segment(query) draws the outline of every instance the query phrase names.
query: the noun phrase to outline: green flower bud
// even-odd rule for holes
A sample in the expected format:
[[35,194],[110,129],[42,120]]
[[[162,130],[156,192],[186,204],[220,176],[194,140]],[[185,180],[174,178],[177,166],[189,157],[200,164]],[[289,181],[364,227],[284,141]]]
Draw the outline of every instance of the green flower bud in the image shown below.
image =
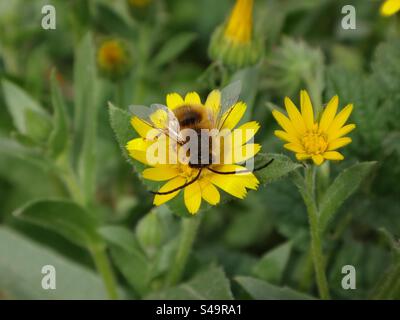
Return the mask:
[[149,16],[154,10],[154,0],[126,0],[129,10],[130,14],[136,19],[138,20],[142,20]]
[[145,251],[150,257],[154,255],[157,250],[162,244],[164,240],[164,230],[160,219],[156,210],[153,210],[144,216],[139,222],[136,228],[136,232],[137,238],[142,247]]
[[237,69],[256,64],[261,58],[263,54],[263,44],[262,37],[253,35],[253,0],[237,0],[237,1],[228,20],[221,26],[217,27],[212,36],[209,47],[209,54],[210,58],[216,61],[221,61],[224,65],[233,69]]

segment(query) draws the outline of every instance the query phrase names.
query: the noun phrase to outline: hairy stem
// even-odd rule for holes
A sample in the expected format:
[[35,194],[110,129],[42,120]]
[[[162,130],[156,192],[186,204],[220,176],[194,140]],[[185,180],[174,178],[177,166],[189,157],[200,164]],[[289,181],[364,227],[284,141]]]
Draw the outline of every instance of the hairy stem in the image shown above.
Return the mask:
[[114,274],[108,257],[105,248],[99,248],[97,247],[90,250],[95,264],[97,269],[101,276],[107,292],[110,299],[114,300],[118,299],[117,287]]
[[201,220],[201,216],[195,216],[197,217],[186,218],[182,219],[181,231],[178,250],[175,259],[171,268],[167,276],[166,282],[168,286],[174,285],[179,282],[182,276],[189,256],[192,249],[193,245]]
[[308,197],[306,197],[305,202],[307,209],[308,217],[310,226],[311,244],[312,255],[318,288],[321,299],[330,299],[329,291],[325,271],[325,261],[322,252],[321,230],[320,230],[318,222],[318,212],[317,205],[315,199],[315,166],[311,166],[305,169],[305,184]]

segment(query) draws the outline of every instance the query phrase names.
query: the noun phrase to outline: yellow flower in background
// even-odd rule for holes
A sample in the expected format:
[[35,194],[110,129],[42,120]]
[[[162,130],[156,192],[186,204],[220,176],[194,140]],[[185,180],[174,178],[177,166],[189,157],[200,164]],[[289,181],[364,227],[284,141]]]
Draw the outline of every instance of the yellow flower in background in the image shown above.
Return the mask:
[[339,99],[338,96],[334,96],[327,105],[318,122],[315,118],[314,112],[310,98],[306,91],[302,90],[300,94],[300,101],[301,109],[300,111],[288,97],[285,98],[285,105],[288,117],[275,109],[272,114],[283,130],[276,130],[274,135],[287,142],[284,147],[296,154],[296,158],[301,161],[312,159],[316,165],[320,165],[326,160],[344,160],[343,155],[336,150],[352,142],[351,138],[344,136],[356,128],[355,124],[345,124],[349,117],[353,109],[353,105],[349,104],[338,113],[337,112]]
[[[220,201],[220,189],[233,196],[242,199],[247,195],[247,189],[257,189],[259,182],[255,175],[244,167],[238,164],[254,157],[261,149],[260,145],[249,142],[261,126],[255,121],[245,123],[236,129],[234,129],[246,111],[246,104],[242,102],[237,102],[229,108],[218,120],[215,126],[228,133],[224,138],[233,143],[221,145],[223,155],[220,162],[210,165],[211,170],[195,168],[186,163],[179,162],[175,163],[155,164],[149,162],[146,156],[148,149],[160,140],[152,140],[147,137],[152,127],[142,121],[138,117],[134,116],[131,121],[133,127],[140,137],[129,141],[126,147],[131,157],[148,166],[142,173],[143,178],[148,180],[165,182],[157,192],[164,193],[176,189],[176,191],[166,194],[156,194],[153,203],[157,206],[164,204],[174,198],[182,191],[185,206],[190,214],[196,214],[200,208],[203,199],[210,205],[217,205]],[[199,95],[194,92],[188,93],[184,98],[176,93],[168,94],[166,100],[167,108],[178,115],[181,110],[190,106],[197,108],[204,108],[207,113],[215,115],[219,113],[221,106],[221,94],[220,90],[213,90],[203,104]],[[246,154],[238,159],[231,156],[235,149],[247,150]],[[163,119],[156,119],[157,112],[152,115],[152,123],[162,123]],[[183,188],[179,188],[190,181],[195,181]],[[248,133],[250,130],[251,134],[235,135],[237,133]]]
[[253,19],[253,0],[237,0],[229,18],[226,26],[224,32],[225,37],[229,38],[232,42],[241,44],[250,42],[252,37]]
[[254,34],[253,25],[253,12],[254,0],[237,0],[226,22],[217,28],[214,32],[210,41],[209,52],[210,57],[214,60],[220,61],[227,66],[233,68],[241,68],[246,66],[253,65],[261,59],[263,52],[263,44],[262,37]]
[[97,54],[97,61],[98,67],[102,74],[110,78],[114,79],[122,77],[128,74],[130,70],[131,60],[130,54],[125,45],[122,41],[115,39],[111,39],[103,42],[99,48]]
[[382,5],[380,9],[381,15],[386,16],[390,16],[400,11],[400,0],[386,0]]

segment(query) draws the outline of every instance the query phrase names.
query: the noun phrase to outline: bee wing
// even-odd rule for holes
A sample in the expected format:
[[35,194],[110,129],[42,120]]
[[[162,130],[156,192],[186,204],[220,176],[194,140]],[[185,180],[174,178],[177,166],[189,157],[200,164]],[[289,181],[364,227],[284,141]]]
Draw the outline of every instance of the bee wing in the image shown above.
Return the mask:
[[158,104],[152,104],[149,108],[153,110],[153,114],[159,113],[159,115],[162,119],[162,124],[160,125],[164,125],[164,129],[168,132],[165,133],[167,134],[173,139],[178,142],[183,142],[184,140],[180,132],[180,127],[179,122],[174,113],[168,108],[164,105]]
[[154,129],[158,130],[162,134],[167,134],[171,138],[178,142],[182,141],[180,133],[179,123],[172,111],[165,106],[160,104],[154,104],[149,107],[144,106],[140,105],[133,105],[129,106],[129,111],[135,116],[145,123]]
[[[237,103],[241,90],[242,86],[240,80],[238,80],[230,84],[221,90],[221,105],[217,118],[217,123],[219,123],[224,114],[233,106]],[[228,119],[229,113],[225,118],[224,120]],[[233,109],[233,108],[229,111],[230,113]]]

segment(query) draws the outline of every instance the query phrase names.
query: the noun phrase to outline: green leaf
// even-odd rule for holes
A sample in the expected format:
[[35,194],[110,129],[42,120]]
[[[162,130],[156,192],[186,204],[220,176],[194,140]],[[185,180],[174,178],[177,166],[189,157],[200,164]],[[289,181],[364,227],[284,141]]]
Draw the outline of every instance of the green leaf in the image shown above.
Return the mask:
[[101,238],[96,231],[97,223],[96,219],[89,214],[86,210],[74,202],[62,200],[40,200],[29,203],[25,206],[15,211],[14,214],[17,217],[32,223],[54,231],[65,237],[65,238],[78,245],[91,250],[93,247],[104,246]]
[[288,261],[292,246],[291,242],[287,242],[283,244],[266,253],[254,267],[253,270],[254,275],[263,280],[273,283],[278,283],[281,281],[284,270],[286,265]]
[[150,294],[146,299],[161,300],[229,300],[233,299],[230,287],[229,281],[226,277],[222,269],[214,266],[198,274],[189,281],[178,286],[155,293]]
[[261,184],[269,183],[277,180],[287,175],[301,166],[301,164],[294,162],[284,155],[280,154],[259,153],[256,157],[256,163],[255,167],[263,164],[273,159],[273,161],[270,165],[265,168],[261,170],[256,172],[256,175],[259,180]]
[[79,175],[85,195],[86,200],[88,203],[93,199],[96,185],[96,145],[98,114],[98,105],[99,83],[96,74],[95,50],[91,33],[87,33],[79,44],[76,54],[76,62],[74,66],[75,112],[75,125],[76,129],[75,144],[80,148],[79,161]]
[[94,98],[94,81],[96,73],[95,56],[95,51],[91,33],[87,33],[80,42],[75,53],[74,76],[74,88],[75,94],[74,98],[75,106],[75,127],[79,130],[80,134],[85,125],[84,123],[85,119],[85,113],[87,109],[92,109],[92,106]]
[[[16,299],[53,299],[57,300],[68,299],[105,299],[107,298],[102,281],[96,274],[88,269],[66,259],[42,245],[40,245],[10,229],[0,226],[0,294],[3,298]],[[56,290],[44,290],[40,284],[44,276],[41,272],[44,265],[49,265],[54,266],[56,273]]]
[[319,209],[320,215],[319,219],[320,229],[325,230],[337,211],[346,199],[350,197],[354,193],[365,178],[369,175],[376,164],[376,162],[364,162],[353,165],[340,173],[326,191],[320,203]]
[[49,161],[41,156],[41,154],[36,153],[33,149],[22,145],[16,141],[12,139],[6,138],[0,136],[0,155],[6,155],[14,157],[19,159],[26,163],[32,164],[37,167],[46,172],[56,171],[54,164]]
[[249,67],[238,71],[233,75],[231,81],[235,81],[240,80],[242,85],[242,88],[240,96],[240,100],[244,101],[247,105],[245,116],[241,119],[241,123],[243,123],[250,120],[253,110],[255,99],[257,94],[259,78],[259,66],[257,65],[255,66]]
[[[8,80],[3,80],[2,83],[4,95],[9,112],[11,115],[15,126],[20,133],[27,135],[33,134],[33,139],[42,138],[42,131],[40,130],[44,125],[47,129],[51,127],[51,123],[50,118],[46,111],[30,96],[23,90]],[[39,136],[35,137],[37,133]]]
[[49,135],[52,129],[52,125],[48,118],[36,112],[29,109],[26,109],[24,114],[25,118],[26,130],[27,135],[33,140],[37,142],[42,143],[48,140]]
[[400,70],[400,67],[396,58],[396,54],[400,51],[400,39],[391,39],[390,41],[382,43],[378,46],[374,54],[374,58],[372,63],[373,77],[377,80],[376,82],[382,92],[383,95],[394,94],[398,94]]
[[303,293],[299,292],[287,287],[280,287],[276,286],[264,281],[254,278],[241,276],[234,279],[247,291],[252,298],[259,300],[305,300],[314,299],[314,298]]
[[159,67],[169,62],[181,54],[185,50],[186,50],[195,39],[197,34],[185,32],[177,35],[167,41],[154,58],[152,62],[154,66]]
[[127,143],[131,140],[138,137],[136,131],[132,128],[131,121],[132,116],[126,111],[116,107],[111,103],[109,103],[109,111],[111,126],[115,134],[118,143],[123,154],[128,162],[134,166],[138,166],[137,161],[134,161],[129,155],[126,148]]
[[54,70],[51,77],[51,92],[52,106],[54,110],[54,127],[50,135],[49,142],[49,151],[51,156],[56,157],[66,149],[68,142],[68,118],[66,110],[65,105],[61,92],[55,76]]
[[126,151],[126,146],[129,141],[133,139],[138,138],[136,131],[132,128],[131,121],[132,116],[127,111],[120,109],[116,107],[110,102],[108,103],[109,109],[111,126],[114,131],[116,137],[122,153],[127,161],[132,165],[133,165],[138,172],[142,170],[145,166],[134,160],[129,156],[127,149]]
[[108,243],[110,246],[111,255],[116,265],[128,282],[131,287],[141,296],[147,293],[149,289],[149,284],[151,279],[152,273],[151,265],[132,232],[122,227],[110,226],[100,228],[99,232]]

